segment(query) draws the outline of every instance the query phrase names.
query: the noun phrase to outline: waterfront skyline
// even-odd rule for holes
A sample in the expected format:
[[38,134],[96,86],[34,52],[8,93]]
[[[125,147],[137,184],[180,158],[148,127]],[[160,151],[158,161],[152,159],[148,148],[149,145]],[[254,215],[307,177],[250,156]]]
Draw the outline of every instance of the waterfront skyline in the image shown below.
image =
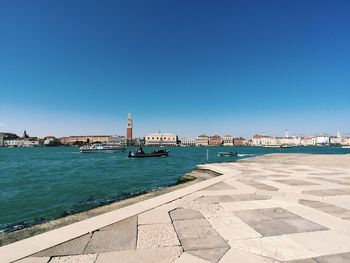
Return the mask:
[[2,34],[0,68],[0,131],[8,131],[21,134],[25,128],[31,136],[61,136],[91,134],[125,134],[127,112],[131,112],[135,121],[134,131],[135,137],[142,137],[149,132],[168,131],[184,136],[196,136],[202,133],[241,136],[248,138],[257,132],[280,136],[287,127],[291,134],[318,134],[322,132],[333,134],[340,130],[342,134],[350,134],[350,124],[348,120],[350,113],[350,78],[348,72],[350,66],[349,1],[337,1],[337,5],[326,1],[242,1],[215,3],[202,1],[200,5],[186,1],[169,2],[155,1],[114,2],[108,0],[103,3],[77,1],[73,2],[15,1],[2,1],[0,28]]

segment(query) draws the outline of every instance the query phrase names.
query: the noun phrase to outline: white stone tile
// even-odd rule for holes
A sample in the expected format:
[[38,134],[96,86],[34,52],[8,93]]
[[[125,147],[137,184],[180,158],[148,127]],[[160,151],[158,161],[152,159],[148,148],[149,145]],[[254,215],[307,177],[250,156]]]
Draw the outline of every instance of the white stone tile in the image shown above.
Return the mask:
[[346,252],[350,252],[350,236],[348,235],[340,234],[332,230],[326,231],[318,231],[314,232],[302,233],[288,235],[290,239],[294,240],[295,242],[319,256],[342,253]]
[[15,262],[18,263],[45,263],[49,262],[50,258],[51,257],[29,257]]
[[171,223],[171,219],[170,218],[167,210],[163,209],[152,209],[152,210],[142,213],[138,215],[138,225],[151,224],[167,223]]
[[189,254],[187,253],[183,253],[179,258],[175,259],[172,263],[210,263],[209,261],[205,260]]
[[286,208],[294,205],[294,203],[277,200],[258,200],[250,201],[234,202],[230,202],[220,203],[221,206],[230,211],[248,210],[253,209],[269,208],[278,207]]
[[94,263],[97,257],[97,254],[86,254],[84,255],[69,256],[59,257],[55,257],[50,260],[50,263]]
[[250,253],[277,260],[284,261],[289,261],[298,259],[309,258],[316,256],[316,254],[300,245],[296,242],[285,235],[281,236],[277,236],[258,238],[259,239],[238,240],[233,242],[229,242],[231,248],[242,250]]
[[171,262],[180,256],[182,252],[182,248],[178,246],[176,247],[171,247],[157,248],[138,250],[132,250],[113,252],[101,253],[99,254],[95,263],[141,263],[139,262],[146,263],[167,263]]
[[226,217],[222,218],[212,218],[208,219],[208,220],[216,231],[226,240],[230,242],[236,240],[244,239],[257,238],[262,237],[262,235],[256,231],[236,217]]
[[160,247],[168,247],[181,245],[180,244],[172,224],[160,224],[146,225],[142,225],[138,226],[138,230],[137,249],[155,248]]
[[205,218],[218,217],[232,217],[233,215],[233,213],[231,211],[224,209],[221,205],[217,204],[210,204],[195,202],[196,203],[192,203],[188,208],[196,210],[202,213],[202,214]]
[[240,263],[278,263],[281,261],[277,261],[266,257],[264,257],[240,250],[231,248],[222,258],[219,262],[220,263],[231,263],[235,262]]

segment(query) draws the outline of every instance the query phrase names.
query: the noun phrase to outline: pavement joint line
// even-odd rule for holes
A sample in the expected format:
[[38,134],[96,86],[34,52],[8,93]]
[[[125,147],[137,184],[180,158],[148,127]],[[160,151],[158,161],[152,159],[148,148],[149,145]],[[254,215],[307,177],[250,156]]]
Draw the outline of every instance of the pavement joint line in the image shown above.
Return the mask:
[[236,176],[242,173],[235,165],[230,166],[230,173],[227,174],[216,166],[218,164],[207,164],[196,166],[200,169],[206,169],[222,174],[220,175],[171,192],[118,209],[93,217],[59,228],[19,241],[0,247],[0,263],[11,262],[22,259],[36,253],[79,237],[97,230],[103,227],[116,223],[132,216],[134,216],[193,193],[222,181]]

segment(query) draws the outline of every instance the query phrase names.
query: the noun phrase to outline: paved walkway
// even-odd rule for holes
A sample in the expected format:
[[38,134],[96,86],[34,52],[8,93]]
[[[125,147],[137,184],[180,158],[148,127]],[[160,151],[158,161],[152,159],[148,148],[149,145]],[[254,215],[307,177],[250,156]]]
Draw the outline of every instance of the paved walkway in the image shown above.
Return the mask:
[[78,262],[94,263],[113,262],[162,262],[183,263],[187,262],[200,263],[275,263],[279,262],[300,263],[350,263],[350,169],[338,167],[315,167],[307,165],[290,165],[286,164],[250,162],[206,165],[202,168],[208,168],[222,173],[223,175],[149,200],[56,230],[0,248],[0,263],[29,256],[17,262],[69,263]]

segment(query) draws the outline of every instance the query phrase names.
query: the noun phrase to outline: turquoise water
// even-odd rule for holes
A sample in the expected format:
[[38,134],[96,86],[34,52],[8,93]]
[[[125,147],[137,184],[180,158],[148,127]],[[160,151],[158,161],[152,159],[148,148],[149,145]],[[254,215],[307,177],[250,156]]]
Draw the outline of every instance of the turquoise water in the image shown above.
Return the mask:
[[[127,159],[127,152],[111,154],[104,153],[94,154],[80,154],[78,148],[72,147],[42,147],[40,148],[0,148],[0,231],[10,231],[89,209],[121,199],[166,187],[175,184],[181,175],[194,169],[197,164],[206,163],[206,147],[172,147],[169,157],[161,158]],[[299,147],[283,149],[252,147],[209,147],[209,162],[234,161],[238,159],[275,152],[328,153],[350,153],[350,149],[345,149],[329,147]],[[217,157],[218,151],[239,151],[239,157]],[[147,151],[153,148],[145,149]]]

